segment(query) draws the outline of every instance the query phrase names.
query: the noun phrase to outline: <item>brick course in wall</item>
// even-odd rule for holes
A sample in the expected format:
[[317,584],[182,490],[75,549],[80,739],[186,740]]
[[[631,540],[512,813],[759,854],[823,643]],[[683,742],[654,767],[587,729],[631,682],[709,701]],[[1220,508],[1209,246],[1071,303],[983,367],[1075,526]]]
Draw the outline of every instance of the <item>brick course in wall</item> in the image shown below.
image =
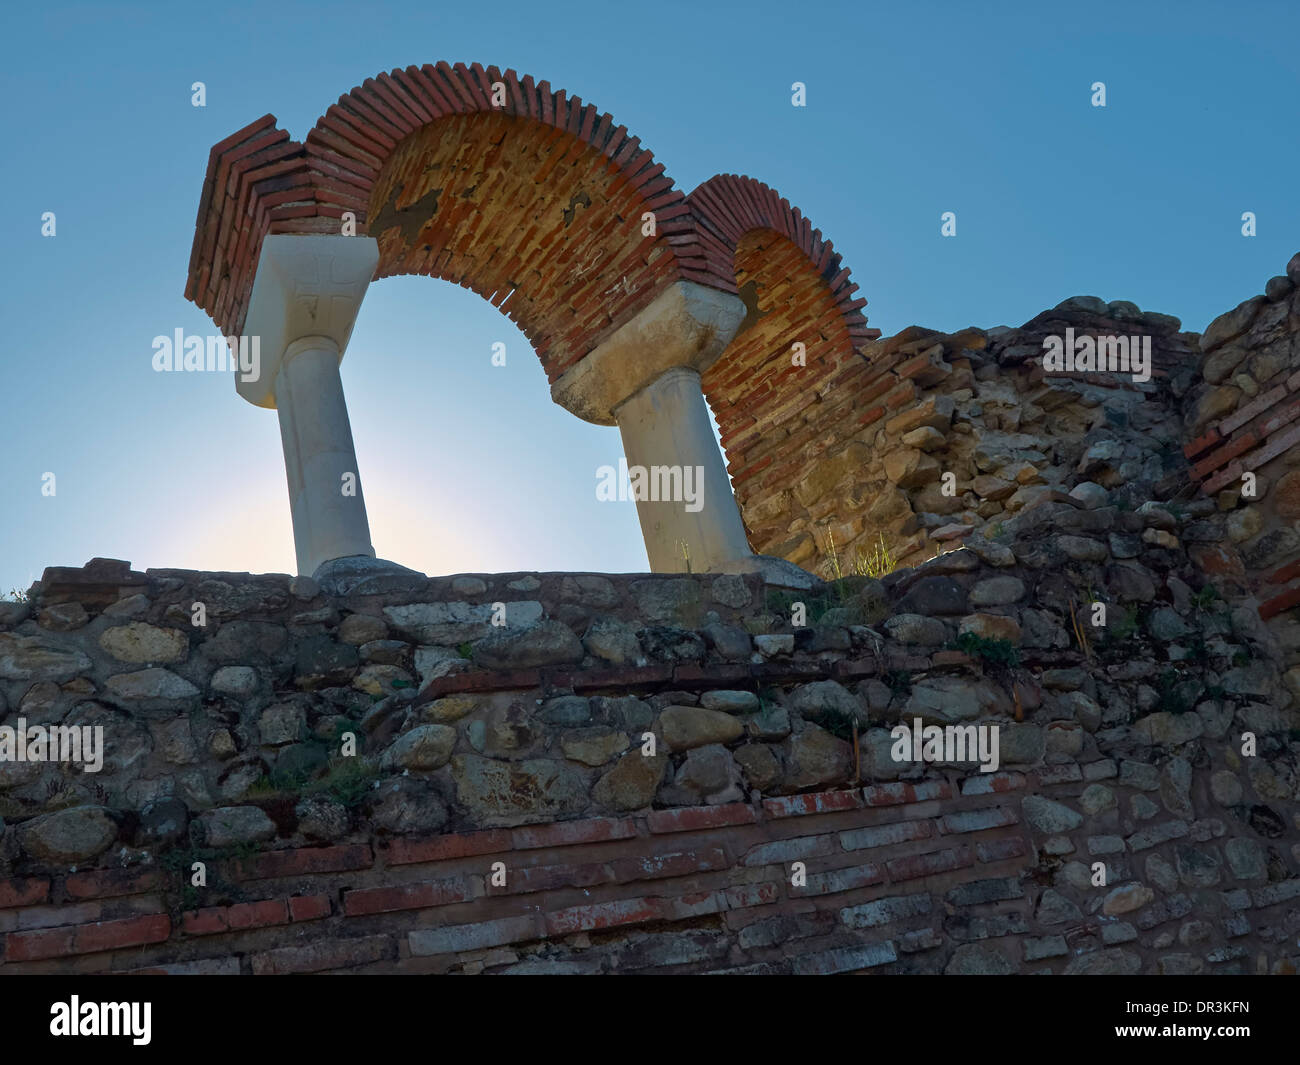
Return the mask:
[[[1115,890],[1098,893],[1109,901],[1087,916],[1057,892],[1049,899],[1033,884],[1052,869],[1050,860],[1034,862],[1043,838],[1018,813],[1025,793],[1068,799],[1079,791],[1030,771],[813,793],[758,803],[685,808],[623,818],[567,822],[544,828],[377,840],[347,872],[320,866],[316,848],[279,851],[274,869],[233,863],[221,873],[254,900],[181,912],[176,920],[163,911],[162,874],[100,880],[94,909],[29,904],[35,900],[84,898],[88,887],[73,876],[0,883],[0,928],[4,929],[3,973],[66,972],[71,958],[82,972],[304,973],[309,972],[554,972],[719,971],[780,973],[995,971],[1019,961],[1050,971],[1075,971],[1103,961],[1114,971],[1138,970],[1137,937]],[[1286,921],[1290,902],[1300,895],[1300,878],[1242,888],[1208,908],[1204,940],[1224,943],[1209,958],[1216,971],[1242,970],[1241,939],[1252,927]],[[1143,910],[1136,923],[1144,932],[1173,927],[1192,912],[1192,896],[1175,894],[1165,908]],[[1168,822],[1169,838],[1211,839],[1222,824]],[[1128,858],[1109,859],[1124,887],[1129,886]],[[1171,972],[1191,957],[1174,952],[1160,963]],[[806,864],[806,882],[792,885],[793,862]]]

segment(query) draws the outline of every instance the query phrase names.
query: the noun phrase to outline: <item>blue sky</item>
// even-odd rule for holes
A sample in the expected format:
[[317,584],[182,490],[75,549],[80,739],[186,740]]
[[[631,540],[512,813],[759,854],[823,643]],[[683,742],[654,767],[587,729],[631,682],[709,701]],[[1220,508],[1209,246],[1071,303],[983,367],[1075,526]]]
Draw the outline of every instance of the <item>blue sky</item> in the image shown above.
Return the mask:
[[[1289,3],[786,3],[526,4],[497,0],[445,12],[424,4],[52,4],[6,16],[10,49],[0,73],[4,98],[0,283],[4,315],[0,591],[27,587],[47,565],[79,565],[99,554],[150,566],[292,572],[294,559],[277,417],[240,400],[225,376],[152,372],[153,336],[214,331],[208,318],[182,297],[195,215],[210,145],[268,111],[298,140],[337,97],[379,70],[446,59],[514,67],[599,105],[641,138],[685,191],[717,172],[747,173],[777,187],[834,241],[867,298],[870,323],[889,334],[915,322],[940,329],[1020,323],[1071,294],[1092,294],[1179,316],[1190,330],[1258,291],[1300,246],[1300,158],[1295,119],[1300,9]],[[617,429],[586,425],[552,403],[538,361],[511,323],[473,293],[426,278],[393,278],[371,285],[342,368],[375,545],[380,554],[431,573],[548,569],[633,571],[647,568],[633,503],[597,502],[595,469],[622,455]],[[957,237],[940,237],[940,213],[957,212]],[[807,108],[790,106],[791,82],[807,83]],[[192,82],[206,82],[207,107],[190,106]],[[41,237],[42,212],[57,213],[57,237]],[[1106,83],[1107,108],[1090,106],[1091,84]],[[1241,236],[1241,213],[1257,215],[1258,236]],[[491,367],[491,345],[507,343],[507,366]],[[55,473],[56,495],[42,495],[42,475]]]

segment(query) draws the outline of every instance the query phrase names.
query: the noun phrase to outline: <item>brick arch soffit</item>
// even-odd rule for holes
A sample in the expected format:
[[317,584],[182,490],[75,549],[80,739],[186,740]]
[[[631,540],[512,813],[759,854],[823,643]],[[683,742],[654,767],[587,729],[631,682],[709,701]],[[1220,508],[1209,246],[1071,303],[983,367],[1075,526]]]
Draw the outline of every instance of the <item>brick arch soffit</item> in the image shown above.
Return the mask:
[[[200,201],[185,293],[227,334],[237,334],[244,324],[263,238],[270,234],[340,234],[344,212],[355,214],[357,234],[375,236],[382,250],[376,277],[417,272],[445,278],[480,293],[514,320],[535,346],[551,383],[674,280],[687,280],[735,293],[732,270],[715,268],[701,252],[701,237],[683,195],[640,141],[594,105],[511,70],[444,62],[381,73],[338,99],[298,143],[267,114],[212,147]],[[510,197],[499,219],[476,197],[484,182]],[[642,236],[642,212],[655,212],[655,236]],[[493,85],[505,84],[505,104],[493,106]],[[504,252],[499,241],[518,241],[516,257]],[[544,273],[548,256],[556,273]]]
[[[699,234],[700,248],[714,273],[730,272],[735,289],[747,305],[747,314],[735,338],[702,377],[703,389],[718,423],[724,449],[738,452],[729,464],[734,476],[744,464],[743,447],[759,421],[780,418],[780,411],[817,391],[829,389],[844,372],[853,373],[862,362],[860,347],[881,334],[869,326],[862,309],[867,303],[835,249],[800,211],[767,184],[746,176],[720,173],[693,189],[686,201]],[[791,357],[795,341],[805,344],[807,367],[794,367]]]

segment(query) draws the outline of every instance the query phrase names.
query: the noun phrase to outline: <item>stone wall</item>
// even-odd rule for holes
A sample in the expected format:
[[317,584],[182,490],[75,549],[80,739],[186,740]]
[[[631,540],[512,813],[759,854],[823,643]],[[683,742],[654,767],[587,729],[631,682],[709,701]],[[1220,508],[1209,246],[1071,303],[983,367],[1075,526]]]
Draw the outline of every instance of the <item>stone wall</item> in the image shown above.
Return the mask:
[[1290,261],[1286,275],[1271,278],[1264,291],[1211,322],[1201,339],[1202,377],[1186,415],[1187,455],[1193,462],[1192,475],[1206,494],[1214,497],[1224,514],[1225,548],[1219,567],[1258,591],[1264,618],[1280,617],[1279,628],[1291,627],[1284,614],[1300,603],[1300,589],[1292,584],[1300,573],[1300,537],[1294,524],[1300,516],[1300,473],[1293,472],[1300,459],[1300,397],[1300,254]]
[[[780,402],[769,398],[757,426],[721,438],[754,550],[786,558],[829,578],[882,556],[904,566],[925,560],[972,532],[997,526],[1013,513],[1088,479],[1116,489],[1139,479],[1152,486],[1171,474],[1182,481],[1166,483],[1167,493],[1188,482],[1177,453],[1185,439],[1179,403],[1194,370],[1196,335],[1181,333],[1179,320],[1122,302],[1075,296],[1016,329],[971,327],[949,335],[917,326],[861,346],[861,355],[795,371]],[[1143,384],[1113,373],[1046,376],[1041,365],[1044,336],[1063,336],[1068,328],[1078,335],[1151,336],[1155,373]],[[1133,483],[1121,497],[1140,503],[1141,487]]]
[[[60,764],[0,762],[0,972],[142,970],[176,972],[402,971],[1099,972],[1294,972],[1300,873],[1297,733],[1276,641],[1247,600],[1220,599],[1183,546],[1214,502],[1124,509],[1101,486],[1060,500],[1043,495],[1005,520],[1000,533],[879,581],[852,577],[802,597],[806,624],[795,627],[793,595],[738,576],[467,575],[408,583],[389,575],[330,596],[304,578],[150,570],[99,559],[82,570],[48,570],[26,602],[0,610],[0,723],[103,725],[109,754],[100,774]],[[998,725],[1001,765],[895,761],[889,729],[919,717],[927,724]],[[1106,603],[1107,623],[1091,628],[1082,604]],[[192,885],[194,862],[205,863],[206,885]],[[1242,754],[1243,732],[1255,734],[1256,754]]]
[[[1300,472],[1294,471],[1300,446],[1300,258],[1299,254],[1255,296],[1215,319],[1202,334],[1182,332],[1179,320],[1124,302],[1074,296],[1016,329],[971,327],[948,335],[918,326],[860,345],[860,357],[839,349],[782,375],[783,386],[754,402],[748,422],[718,415],[730,470],[753,547],[829,576],[919,563],[973,536],[996,533],[1009,516],[1044,499],[1059,499],[1086,482],[1115,490],[1117,503],[1135,507],[1153,499],[1181,506],[1196,497],[1214,497],[1220,513],[1211,524],[1192,531],[1197,565],[1257,598],[1264,618],[1280,617],[1278,633],[1300,666],[1300,639],[1287,612],[1300,603]],[[1146,383],[1121,373],[1046,374],[1042,364],[1043,340],[1070,330],[1078,336],[1151,337],[1154,371]]]

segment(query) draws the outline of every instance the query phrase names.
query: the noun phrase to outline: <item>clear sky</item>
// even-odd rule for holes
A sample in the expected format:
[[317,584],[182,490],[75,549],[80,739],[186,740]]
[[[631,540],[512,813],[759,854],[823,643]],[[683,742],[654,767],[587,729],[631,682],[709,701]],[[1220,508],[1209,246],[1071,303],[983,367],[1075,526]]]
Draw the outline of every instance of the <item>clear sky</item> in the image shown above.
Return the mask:
[[[469,4],[224,2],[219,4],[40,4],[6,11],[7,56],[1,69],[0,292],[6,335],[1,355],[0,591],[27,587],[47,565],[79,565],[98,555],[149,566],[292,572],[294,556],[277,416],[240,400],[227,376],[152,371],[154,336],[215,332],[207,316],[182,298],[194,221],[210,145],[268,111],[298,140],[336,98],[379,70],[443,60],[512,66],[594,103],[639,136],[686,192],[717,172],[747,173],[776,187],[835,243],[868,300],[869,321],[888,335],[914,322],[941,329],[1020,323],[1071,294],[1091,294],[1177,315],[1192,330],[1254,293],[1300,248],[1299,8],[1292,2],[949,3],[581,2],[493,0]],[[634,571],[648,568],[633,504],[596,501],[596,469],[622,455],[617,429],[586,425],[552,403],[539,362],[510,322],[473,293],[428,278],[390,278],[370,286],[342,370],[377,553],[432,574],[527,569]],[[957,236],[940,237],[941,212],[957,212]],[[791,107],[792,82],[807,83],[807,107]],[[1106,83],[1107,107],[1090,106],[1092,82]],[[1256,212],[1258,236],[1241,236],[1242,212]],[[191,107],[192,82],[206,83],[206,107]],[[44,211],[56,212],[57,236],[41,237]],[[506,342],[507,366],[491,366],[491,345]],[[43,474],[55,473],[55,495],[42,495]]]

